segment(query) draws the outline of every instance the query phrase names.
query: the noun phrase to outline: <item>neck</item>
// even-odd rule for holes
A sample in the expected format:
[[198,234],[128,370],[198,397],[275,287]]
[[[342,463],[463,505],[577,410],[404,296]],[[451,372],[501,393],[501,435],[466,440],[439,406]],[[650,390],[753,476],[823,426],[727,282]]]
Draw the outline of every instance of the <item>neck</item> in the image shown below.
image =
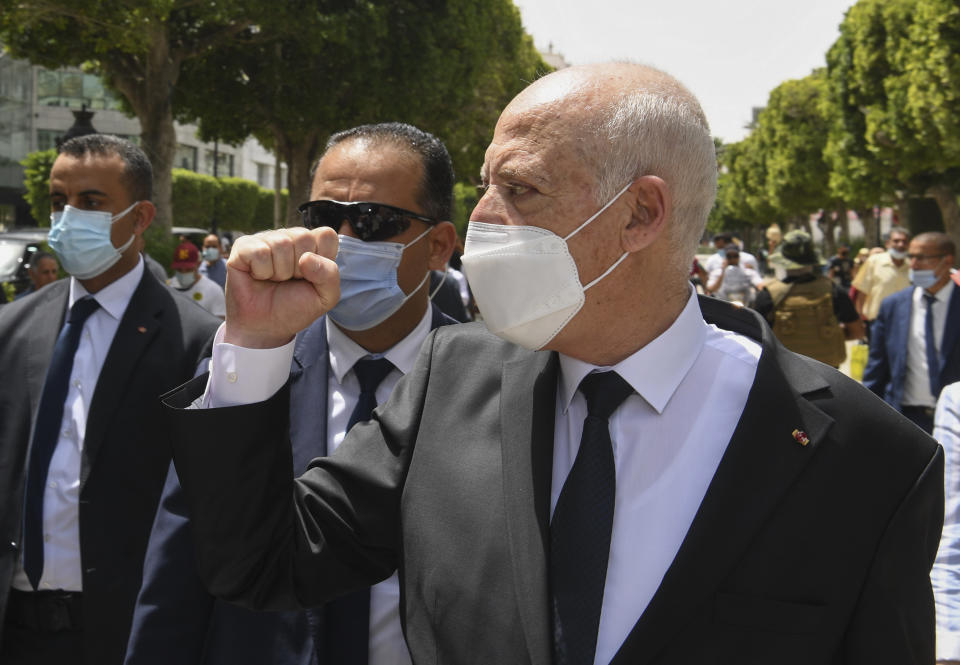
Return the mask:
[[939,281],[932,286],[926,289],[926,292],[932,295],[934,295],[946,286],[950,279],[949,275],[947,278]]
[[[569,356],[597,366],[609,366],[617,364],[648,344],[666,331],[675,321],[685,306],[690,296],[689,285],[684,275],[683,280],[674,280],[671,284],[662,279],[660,287],[644,288],[642,295],[636,289],[624,288],[617,299],[621,305],[614,305],[611,297],[605,303],[603,294],[598,294],[596,306],[586,313],[582,310],[562,333],[563,337],[554,340],[546,347]],[[643,282],[629,280],[625,286]]]
[[136,266],[139,261],[139,254],[136,252],[128,253],[124,254],[116,264],[103,273],[94,277],[84,280],[78,280],[87,292],[91,294],[96,293],[108,285],[114,282],[129,272]]

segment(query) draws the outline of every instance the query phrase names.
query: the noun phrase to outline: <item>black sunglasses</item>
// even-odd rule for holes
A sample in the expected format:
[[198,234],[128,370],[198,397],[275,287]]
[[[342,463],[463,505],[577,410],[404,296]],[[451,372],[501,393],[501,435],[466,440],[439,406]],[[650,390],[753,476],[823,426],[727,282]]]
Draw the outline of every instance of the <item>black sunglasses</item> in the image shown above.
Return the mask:
[[438,221],[398,207],[385,204],[372,202],[354,202],[346,203],[330,200],[318,200],[305,202],[298,207],[304,227],[311,229],[328,226],[338,232],[343,222],[347,221],[356,236],[363,241],[381,241],[395,236],[407,230],[410,225],[410,219],[416,219],[432,225]]

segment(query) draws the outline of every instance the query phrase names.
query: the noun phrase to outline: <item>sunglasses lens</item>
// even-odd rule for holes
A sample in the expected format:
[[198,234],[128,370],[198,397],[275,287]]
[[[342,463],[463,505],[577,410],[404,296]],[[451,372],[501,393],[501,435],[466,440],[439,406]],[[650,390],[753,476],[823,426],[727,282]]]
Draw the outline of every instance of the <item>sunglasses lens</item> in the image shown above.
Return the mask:
[[397,235],[409,228],[410,222],[404,210],[381,204],[363,202],[352,204],[345,204],[328,200],[307,202],[299,207],[304,227],[311,229],[329,227],[339,232],[344,221],[348,222],[355,235],[360,239],[366,241],[379,241],[388,239]]

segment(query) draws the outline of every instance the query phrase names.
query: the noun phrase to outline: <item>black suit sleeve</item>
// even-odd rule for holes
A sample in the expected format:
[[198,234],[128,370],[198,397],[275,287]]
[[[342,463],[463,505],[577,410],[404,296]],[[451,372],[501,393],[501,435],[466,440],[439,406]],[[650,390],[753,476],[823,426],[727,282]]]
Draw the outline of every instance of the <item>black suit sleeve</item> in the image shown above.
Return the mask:
[[890,316],[890,306],[889,302],[882,304],[878,315],[870,325],[869,338],[869,355],[867,364],[865,368],[862,381],[863,385],[882,398],[885,394],[887,385],[890,379],[890,367],[886,349],[886,329],[888,325]]
[[295,481],[289,476],[292,463],[288,434],[289,387],[262,403],[219,409],[186,409],[202,391],[206,378],[200,377],[164,397],[174,424],[174,462],[184,491],[195,532],[205,534],[196,544],[200,575],[213,595],[253,609],[290,609],[320,605],[331,597],[384,580],[396,569],[399,538],[399,503],[419,421],[429,370],[430,336],[413,371],[398,383],[388,404],[374,412],[373,421],[354,427],[333,456],[315,459],[305,474]]
[[944,510],[943,470],[944,466],[943,449],[938,446],[933,457],[894,515],[881,539],[851,622],[845,634],[845,662],[853,664],[889,663],[919,665],[933,663],[935,659],[935,625],[933,596],[929,575],[938,549]]

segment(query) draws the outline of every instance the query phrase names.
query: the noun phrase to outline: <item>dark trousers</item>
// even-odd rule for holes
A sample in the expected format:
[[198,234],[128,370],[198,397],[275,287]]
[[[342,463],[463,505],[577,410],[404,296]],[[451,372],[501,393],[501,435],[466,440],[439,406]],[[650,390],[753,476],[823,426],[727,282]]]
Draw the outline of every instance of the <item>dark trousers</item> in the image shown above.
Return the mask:
[[24,593],[11,588],[2,633],[0,637],[0,662],[4,665],[66,665],[70,663],[83,662],[83,634],[80,624],[80,594],[64,594],[60,592]]
[[932,435],[934,422],[934,409],[930,407],[912,406],[901,406],[901,413],[926,432]]

